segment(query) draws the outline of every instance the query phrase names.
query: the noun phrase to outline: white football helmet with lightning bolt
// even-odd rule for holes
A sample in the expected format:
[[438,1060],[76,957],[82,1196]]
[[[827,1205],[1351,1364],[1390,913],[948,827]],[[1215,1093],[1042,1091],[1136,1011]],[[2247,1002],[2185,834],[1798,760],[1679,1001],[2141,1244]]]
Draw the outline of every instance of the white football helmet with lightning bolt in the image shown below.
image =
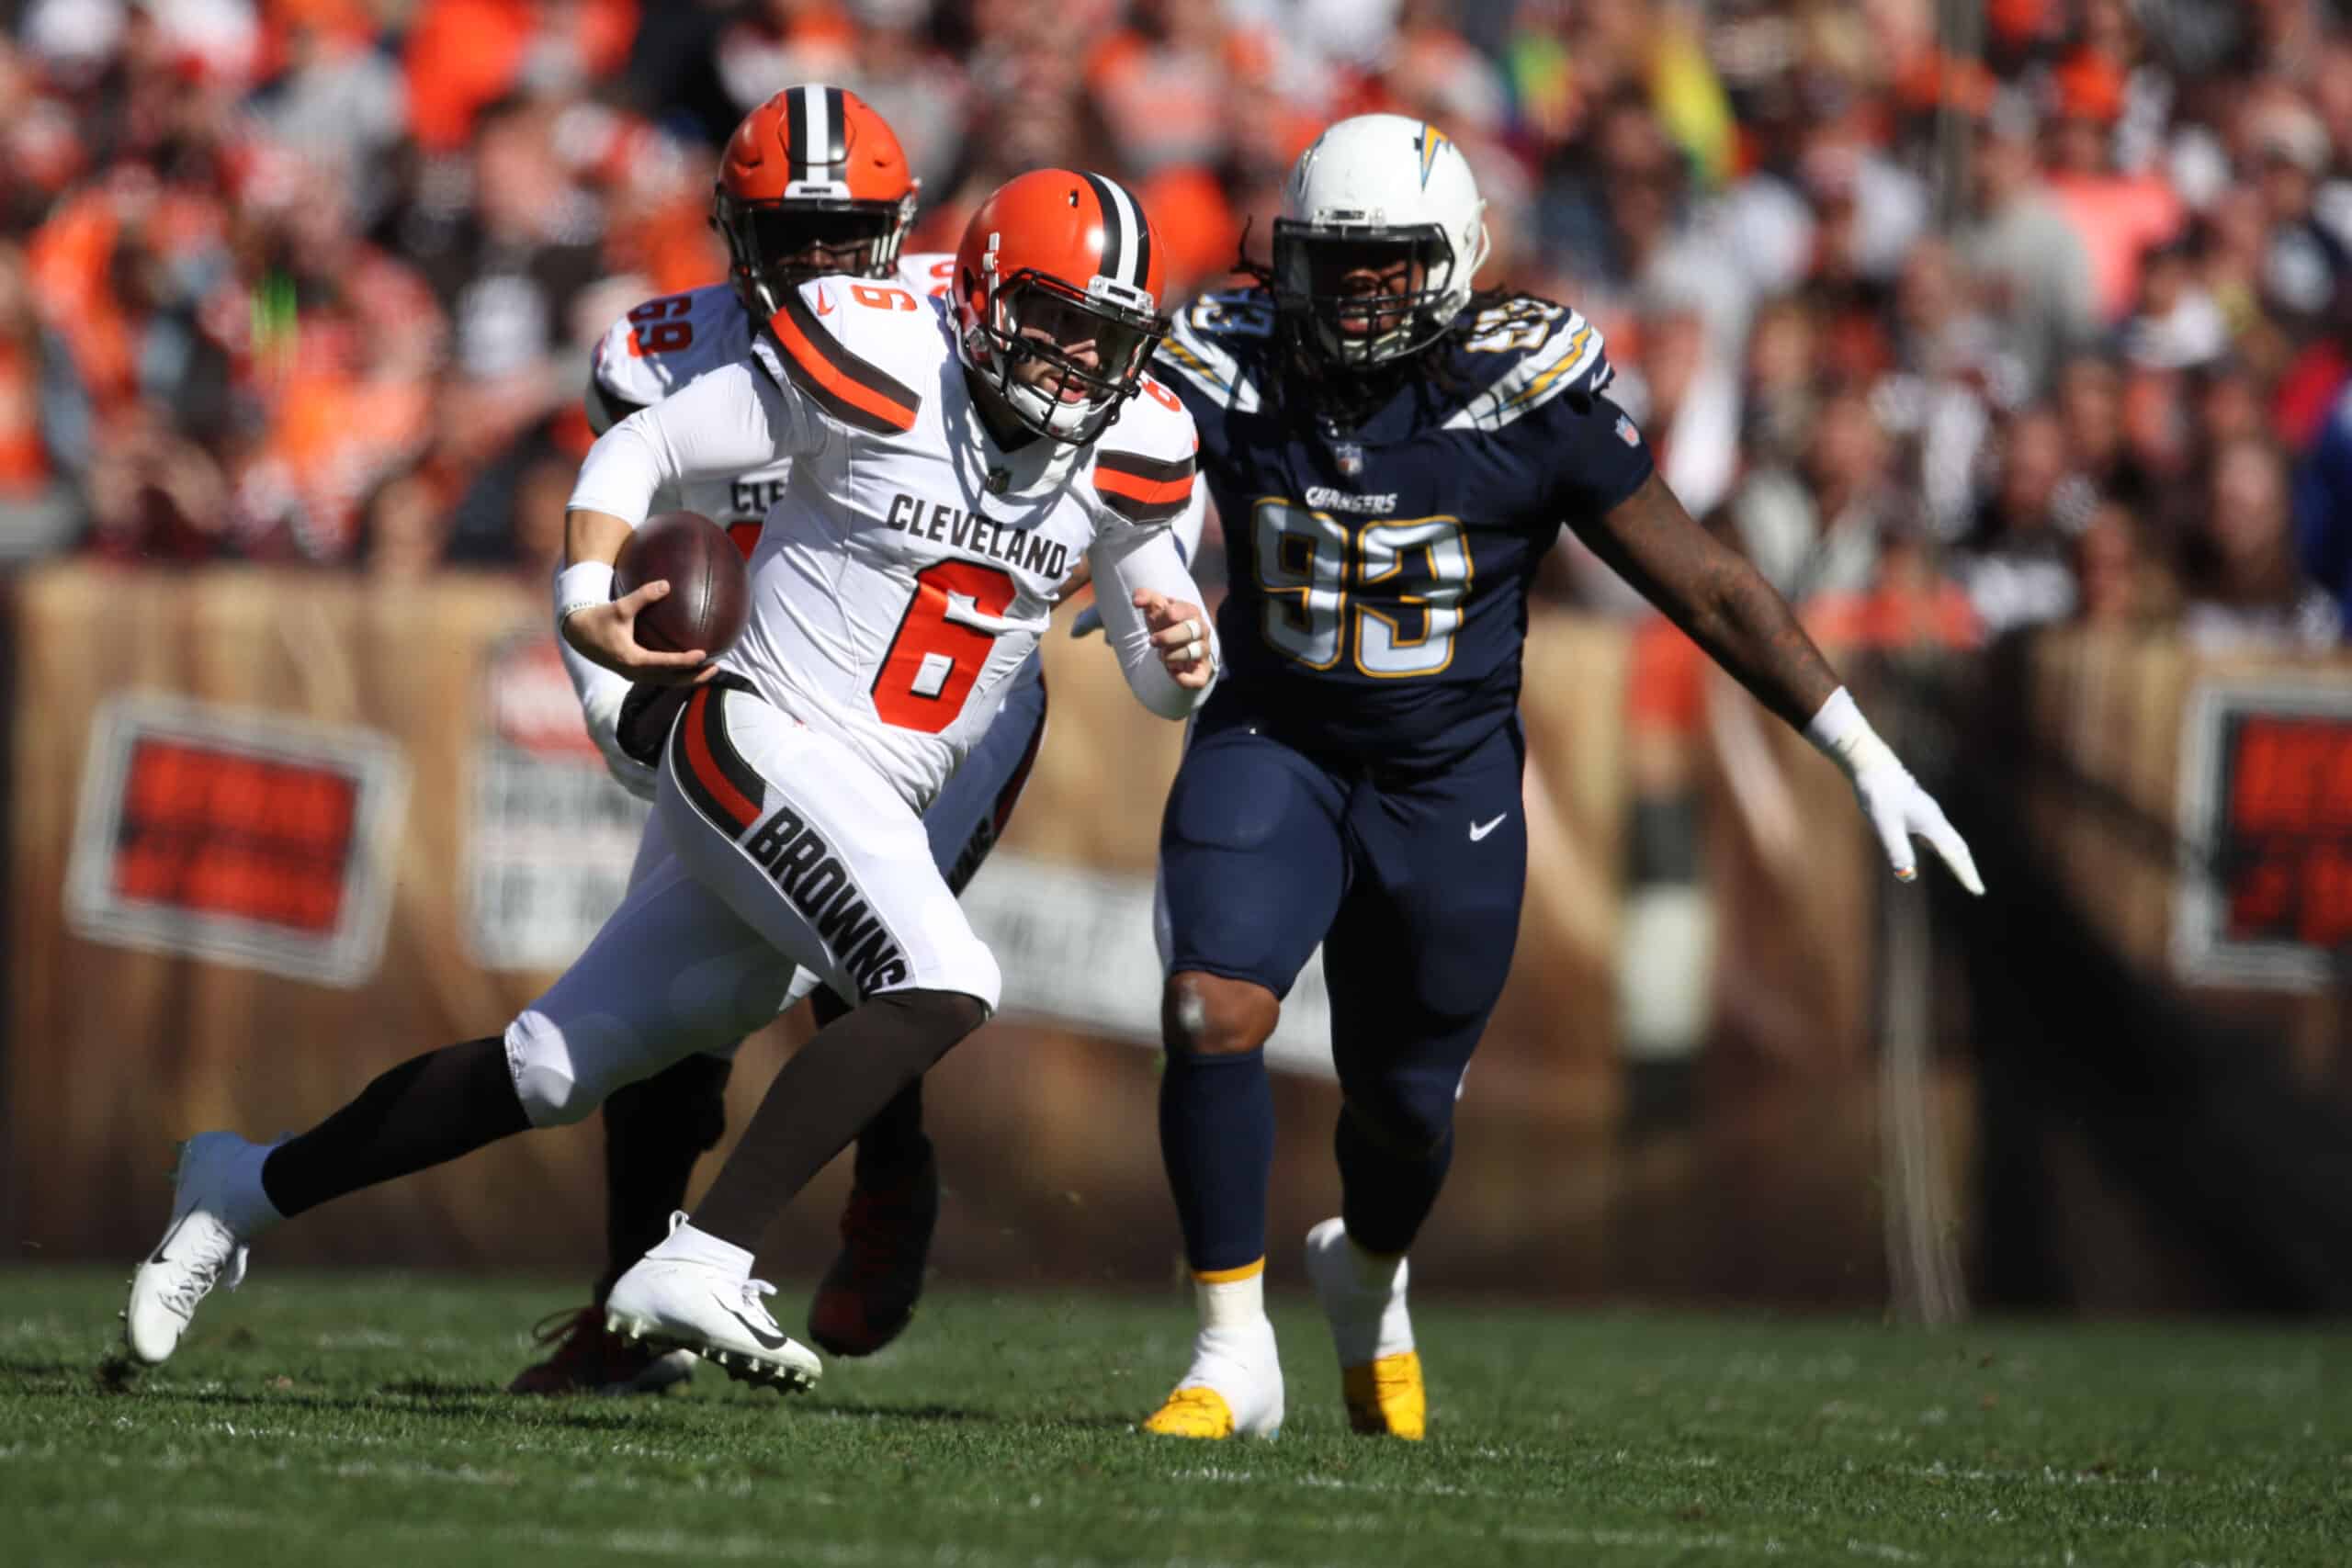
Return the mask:
[[1285,186],[1282,210],[1273,226],[1272,283],[1277,307],[1295,321],[1311,348],[1343,367],[1364,367],[1412,355],[1441,338],[1473,297],[1475,276],[1488,256],[1489,243],[1476,178],[1459,146],[1434,124],[1396,115],[1370,114],[1336,121],[1300,156]]

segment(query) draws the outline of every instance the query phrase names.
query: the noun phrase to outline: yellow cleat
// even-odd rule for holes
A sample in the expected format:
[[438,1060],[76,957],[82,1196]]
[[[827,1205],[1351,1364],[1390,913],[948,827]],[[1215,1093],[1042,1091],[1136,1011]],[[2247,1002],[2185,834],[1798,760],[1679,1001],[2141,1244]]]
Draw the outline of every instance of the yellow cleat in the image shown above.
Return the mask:
[[1143,1430],[1156,1435],[1203,1439],[1223,1439],[1234,1437],[1237,1424],[1227,1400],[1214,1389],[1194,1385],[1174,1389],[1162,1406],[1143,1424]]
[[[1359,1434],[1388,1436],[1413,1441],[1424,1439],[1427,1399],[1418,1351],[1408,1350],[1380,1358],[1369,1364],[1343,1369],[1343,1393],[1352,1429]],[[1205,1392],[1201,1390],[1180,1390],[1179,1394]]]

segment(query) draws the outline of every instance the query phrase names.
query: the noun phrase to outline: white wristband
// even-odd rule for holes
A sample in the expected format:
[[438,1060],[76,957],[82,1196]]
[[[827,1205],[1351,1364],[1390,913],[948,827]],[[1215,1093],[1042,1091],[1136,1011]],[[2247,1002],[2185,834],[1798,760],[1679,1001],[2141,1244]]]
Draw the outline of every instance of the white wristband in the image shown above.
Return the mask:
[[1890,763],[1900,766],[1891,749],[1878,737],[1845,687],[1841,686],[1825,702],[1804,728],[1808,739],[1852,777],[1869,770]]
[[559,629],[572,613],[593,605],[606,603],[612,598],[614,570],[612,563],[590,560],[575,563],[563,569],[556,578],[556,617]]

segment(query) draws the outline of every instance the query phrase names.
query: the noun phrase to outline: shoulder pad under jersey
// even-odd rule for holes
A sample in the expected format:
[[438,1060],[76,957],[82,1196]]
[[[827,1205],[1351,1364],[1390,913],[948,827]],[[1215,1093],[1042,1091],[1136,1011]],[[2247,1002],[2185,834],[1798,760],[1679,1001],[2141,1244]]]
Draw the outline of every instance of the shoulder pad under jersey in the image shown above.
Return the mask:
[[1122,407],[1120,417],[1094,444],[1090,479],[1101,502],[1118,516],[1136,525],[1173,523],[1190,504],[1194,486],[1198,437],[1192,416],[1168,389],[1147,377],[1142,390]]
[[594,347],[587,400],[590,422],[599,432],[640,408],[659,401],[690,379],[741,357],[750,337],[750,319],[730,287],[721,284],[647,300],[613,323]]
[[954,253],[902,253],[898,265],[897,279],[901,285],[927,297],[944,298],[952,287],[956,258]]
[[1474,389],[1444,422],[1446,428],[1500,429],[1563,395],[1585,403],[1614,379],[1600,330],[1570,308],[1522,295],[1514,296],[1478,312],[1452,350]]
[[830,420],[854,430],[888,437],[912,430],[923,401],[922,389],[936,385],[942,357],[954,352],[939,327],[935,306],[901,285],[832,276],[811,281],[790,292],[752,344],[755,362],[800,394]]
[[1271,296],[1261,288],[1207,295],[1178,313],[1171,330],[1159,347],[1155,360],[1164,376],[1216,404],[1240,412],[1254,412],[1260,408],[1259,366],[1275,344],[1275,310]]

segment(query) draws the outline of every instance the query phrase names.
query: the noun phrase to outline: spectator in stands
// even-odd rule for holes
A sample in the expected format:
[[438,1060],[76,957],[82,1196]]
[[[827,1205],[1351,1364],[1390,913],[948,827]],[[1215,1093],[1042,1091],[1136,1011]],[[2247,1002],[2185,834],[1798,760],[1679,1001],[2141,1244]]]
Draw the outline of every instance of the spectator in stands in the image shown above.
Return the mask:
[[0,561],[49,554],[65,546],[79,522],[78,478],[87,465],[90,425],[87,403],[65,344],[40,321],[22,249],[0,241]]
[[2050,128],[2046,187],[2051,200],[2071,225],[2088,259],[2098,321],[2119,322],[2131,312],[2141,293],[2140,265],[2150,249],[2176,238],[2187,218],[2185,206],[2165,177],[2150,169],[2120,167],[2118,123],[2125,108],[2126,82],[2118,63],[2094,55],[2079,55],[2058,73],[2058,110]]
[[2220,448],[2213,465],[2200,528],[2191,540],[2189,600],[2181,626],[2191,644],[2209,653],[2252,649],[2315,650],[2334,647],[2342,637],[2345,621],[2334,598],[2304,574],[2294,549],[2286,465],[2282,455],[2265,439],[2242,435]]
[[1974,142],[1974,218],[1959,237],[1959,252],[1979,298],[2002,330],[2005,350],[2022,368],[2027,386],[2039,396],[2061,361],[2096,335],[2099,317],[2089,257],[2073,225],[2055,208],[2036,171],[2033,111],[2021,96],[2011,94],[1997,99],[1979,124]]
[[2312,203],[2329,156],[2328,135],[2317,117],[2297,98],[2279,96],[2256,111],[2251,130],[2253,167],[2267,235],[2261,273],[2262,299],[2268,317],[2297,337],[2313,334],[2330,322],[2352,265],[2352,253],[2317,216]]
[[405,53],[409,125],[423,151],[435,156],[461,156],[479,131],[483,111],[521,93],[545,96],[577,89],[615,73],[627,59],[639,18],[639,0],[424,0],[407,36]]
[[1726,500],[1736,474],[1740,422],[1740,382],[1733,367],[1724,364],[1699,302],[1669,294],[1652,300],[1639,320],[1640,367],[1638,388],[1629,378],[1624,398],[1645,432],[1662,473],[1692,515],[1703,516]]
[[2131,510],[2112,502],[2100,504],[2075,543],[2074,567],[2078,587],[2075,618],[2088,626],[2143,634],[2168,627],[2178,610],[2178,589],[2159,557],[2149,548],[2143,529]]
[[1905,503],[1892,481],[1890,443],[1865,394],[1855,388],[1830,390],[1820,405],[1801,465],[1795,468],[1767,468],[1751,475],[1730,503],[1730,521],[1738,547],[1783,595],[1801,605],[1820,593],[1862,593],[1877,576],[1882,531],[1902,520]]
[[2036,405],[2010,419],[1999,443],[1997,480],[1986,497],[1961,570],[1973,606],[1990,636],[2067,616],[2076,604],[2070,539],[2086,521],[2095,498],[2078,478],[2070,475],[2064,423],[2047,407]]
[[2297,552],[2303,570],[2321,588],[2334,596],[2340,617],[2352,626],[2352,385],[2339,394],[2313,446],[2296,473],[2293,500]]
[[2210,292],[2199,283],[2191,249],[2185,238],[2153,246],[2140,263],[2140,293],[2136,308],[2125,325],[2120,338],[2127,356],[2134,365],[2158,369],[2183,369],[2213,361],[2227,350],[2229,334],[2226,321]]
[[560,107],[552,102],[512,98],[481,112],[468,201],[452,201],[428,215],[437,243],[423,258],[424,272],[450,313],[455,365],[469,384],[477,416],[492,422],[503,439],[518,434],[558,404],[576,398],[587,348],[569,332],[572,302],[603,271],[603,209],[574,181],[555,143]]

